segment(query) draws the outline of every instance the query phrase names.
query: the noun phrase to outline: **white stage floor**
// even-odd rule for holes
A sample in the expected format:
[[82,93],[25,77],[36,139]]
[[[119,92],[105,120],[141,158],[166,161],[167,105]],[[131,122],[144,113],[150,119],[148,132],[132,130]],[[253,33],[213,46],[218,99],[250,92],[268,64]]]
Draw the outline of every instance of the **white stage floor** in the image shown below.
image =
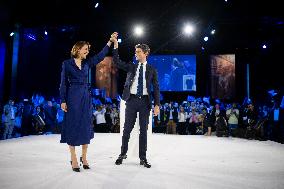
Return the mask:
[[[0,188],[3,189],[34,189],[46,188],[51,189],[86,189],[84,188],[97,189],[174,189],[194,188],[201,189],[242,189],[246,188],[259,189],[284,189],[284,145],[270,141],[258,141],[235,138],[223,138],[185,135],[181,136],[174,135],[152,134],[149,146],[148,159],[153,168],[148,169],[140,166],[138,156],[130,157],[124,161],[122,165],[118,166],[114,163],[120,151],[121,139],[119,134],[109,133],[95,133],[95,139],[93,139],[89,147],[89,162],[92,170],[83,170],[79,173],[73,172],[70,165],[69,152],[66,144],[59,144],[60,135],[31,136],[0,141]],[[82,149],[76,148],[77,155],[80,155]]]

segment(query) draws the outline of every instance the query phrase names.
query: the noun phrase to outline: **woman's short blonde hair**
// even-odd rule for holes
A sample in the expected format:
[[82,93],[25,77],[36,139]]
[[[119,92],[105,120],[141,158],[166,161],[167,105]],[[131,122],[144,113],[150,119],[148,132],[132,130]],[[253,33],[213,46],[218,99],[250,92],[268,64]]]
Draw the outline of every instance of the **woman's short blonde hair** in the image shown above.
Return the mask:
[[89,42],[85,41],[79,41],[75,43],[72,48],[71,53],[71,58],[78,58],[79,52],[80,49],[85,45],[87,45],[90,50],[90,46],[91,46]]

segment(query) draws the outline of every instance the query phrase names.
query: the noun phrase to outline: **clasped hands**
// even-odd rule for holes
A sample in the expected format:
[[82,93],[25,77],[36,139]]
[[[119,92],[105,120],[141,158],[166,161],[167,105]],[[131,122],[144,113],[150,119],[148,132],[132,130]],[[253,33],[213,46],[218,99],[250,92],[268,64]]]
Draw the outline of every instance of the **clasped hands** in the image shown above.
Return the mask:
[[112,33],[110,38],[109,41],[115,43],[117,42],[118,32],[113,32],[115,33]]

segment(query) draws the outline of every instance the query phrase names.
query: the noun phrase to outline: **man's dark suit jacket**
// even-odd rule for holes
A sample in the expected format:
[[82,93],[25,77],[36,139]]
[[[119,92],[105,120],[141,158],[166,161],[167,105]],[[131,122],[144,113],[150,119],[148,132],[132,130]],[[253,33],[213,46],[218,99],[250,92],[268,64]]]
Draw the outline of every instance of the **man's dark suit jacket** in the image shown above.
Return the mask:
[[[114,63],[118,68],[122,69],[127,72],[127,76],[123,92],[122,99],[126,101],[129,99],[130,95],[130,89],[134,81],[134,79],[138,65],[138,64],[129,63],[123,62],[125,61],[120,60],[118,53],[118,49],[114,49],[113,52],[113,59]],[[147,62],[146,69],[146,74],[145,72],[146,82],[147,92],[149,96],[149,102],[148,107],[150,110],[151,106],[151,86],[153,86],[154,101],[154,105],[156,105],[160,106],[160,92],[158,80],[157,72],[155,68],[149,64]]]

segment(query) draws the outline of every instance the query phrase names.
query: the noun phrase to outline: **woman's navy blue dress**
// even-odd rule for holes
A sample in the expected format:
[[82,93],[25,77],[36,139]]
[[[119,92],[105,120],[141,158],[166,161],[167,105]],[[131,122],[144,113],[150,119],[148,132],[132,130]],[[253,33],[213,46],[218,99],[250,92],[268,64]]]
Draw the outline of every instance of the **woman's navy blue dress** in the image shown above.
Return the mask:
[[66,143],[72,146],[77,146],[85,144],[90,144],[90,140],[94,137],[93,125],[92,120],[92,113],[91,94],[89,89],[88,76],[89,69],[93,67],[98,63],[104,59],[109,50],[109,46],[105,46],[101,52],[94,56],[88,59],[82,61],[81,70],[79,68],[76,64],[74,58],[69,59],[64,61],[62,65],[61,79],[60,88],[60,93],[61,103],[67,103],[67,111],[64,115],[64,118],[62,126],[61,137],[60,143]]

